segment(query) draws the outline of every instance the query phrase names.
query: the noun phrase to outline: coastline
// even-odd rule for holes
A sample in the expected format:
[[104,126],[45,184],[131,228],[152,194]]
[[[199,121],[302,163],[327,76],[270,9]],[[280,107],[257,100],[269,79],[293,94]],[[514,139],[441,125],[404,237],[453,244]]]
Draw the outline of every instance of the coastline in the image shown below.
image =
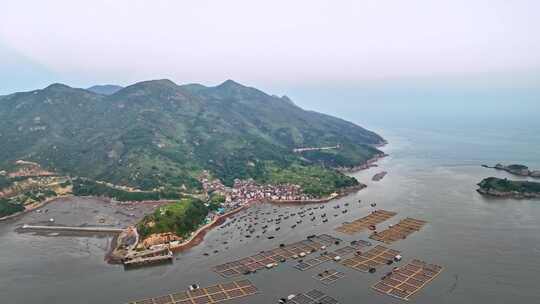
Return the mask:
[[344,197],[352,193],[357,192],[367,187],[367,185],[360,183],[359,185],[346,188],[341,191],[335,195],[330,195],[330,196],[318,199],[306,200],[265,200],[270,203],[279,205],[280,204],[303,204],[322,203],[326,203],[332,200]]
[[540,193],[523,192],[511,191],[504,191],[491,190],[493,189],[486,190],[482,188],[478,188],[476,191],[482,195],[495,198],[503,198],[524,199],[540,199]]
[[[310,200],[253,200],[240,207],[218,217],[210,223],[203,226],[196,230],[192,236],[187,240],[177,245],[168,247],[172,252],[176,253],[184,251],[194,247],[202,243],[206,234],[212,229],[218,225],[222,224],[227,218],[251,206],[251,204],[259,202],[267,202],[278,205],[283,204],[303,204],[322,203],[326,203],[332,200],[347,196],[352,193],[357,192],[367,187],[367,185],[360,183],[359,185],[350,187],[343,189],[336,195],[332,195],[323,198]],[[383,158],[390,155],[383,153],[375,156],[369,159],[362,165],[352,168],[353,170],[344,172],[351,173],[370,168],[374,163]],[[387,144],[385,143],[380,145],[383,146]]]
[[234,215],[243,210],[247,208],[252,204],[259,201],[250,201],[244,205],[219,216],[211,222],[197,229],[189,239],[175,246],[170,246],[170,250],[176,253],[186,250],[198,245],[203,241],[205,236],[209,231],[217,226],[222,224],[227,218]]
[[[227,218],[249,207],[253,204],[259,202],[263,202],[266,200],[252,200],[244,205],[218,217],[210,223],[201,227],[187,240],[175,246],[170,246],[170,250],[176,253],[186,250],[198,245],[203,241],[206,234],[212,229],[218,225],[222,224]],[[340,193],[336,195],[314,200],[267,200],[265,201],[274,204],[298,204],[321,203],[329,202],[329,201],[346,196],[350,194],[362,190],[368,186],[361,184],[359,185],[345,189]]]
[[73,197],[73,195],[65,195],[61,196],[57,196],[50,198],[47,199],[42,202],[31,204],[31,206],[27,208],[27,206],[24,206],[25,210],[6,216],[0,218],[0,222],[18,217],[30,212],[39,208],[41,208],[46,205],[59,199]]
[[374,164],[381,159],[385,158],[385,157],[389,156],[388,154],[384,153],[380,153],[367,160],[363,163],[359,165],[351,167],[340,167],[334,168],[338,171],[342,173],[353,173],[371,168],[371,167],[375,167],[378,165]]

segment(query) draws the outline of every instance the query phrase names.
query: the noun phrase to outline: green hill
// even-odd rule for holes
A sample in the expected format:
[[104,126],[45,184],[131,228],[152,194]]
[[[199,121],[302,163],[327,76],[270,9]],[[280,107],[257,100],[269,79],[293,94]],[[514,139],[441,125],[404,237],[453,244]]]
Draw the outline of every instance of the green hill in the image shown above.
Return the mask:
[[[230,185],[235,178],[254,178],[260,181],[272,181],[270,176],[279,176],[279,181],[283,181],[289,170],[301,174],[298,168],[316,166],[333,167],[358,165],[380,152],[373,146],[384,142],[381,137],[352,123],[330,116],[301,109],[286,97],[276,97],[229,80],[215,87],[208,87],[196,84],[178,85],[168,80],[156,80],[137,83],[108,95],[101,94],[56,83],[40,90],[17,93],[0,97],[0,170],[9,168],[19,159],[37,162],[46,169],[63,174],[82,177],[150,190],[163,186],[169,189],[197,190],[201,187],[196,178],[204,168]],[[341,149],[298,154],[293,152],[293,148],[332,146],[340,143]],[[352,184],[350,179],[329,169],[320,168],[321,173],[333,177],[336,186]]]

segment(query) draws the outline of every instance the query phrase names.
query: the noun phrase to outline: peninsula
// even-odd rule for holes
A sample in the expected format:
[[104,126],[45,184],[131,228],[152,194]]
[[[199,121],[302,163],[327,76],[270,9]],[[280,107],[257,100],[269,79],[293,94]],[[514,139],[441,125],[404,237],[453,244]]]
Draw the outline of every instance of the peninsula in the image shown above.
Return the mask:
[[324,202],[365,188],[356,178],[347,176],[345,172],[376,166],[373,162],[386,155],[377,148],[387,143],[382,137],[353,123],[331,116],[303,109],[285,96],[269,95],[257,89],[229,80],[212,87],[196,84],[178,85],[169,80],[150,80],[124,87],[112,86],[83,89],[60,84],[53,84],[43,89],[0,96],[0,138],[3,147],[0,152],[0,219],[36,209],[60,196],[94,196],[124,202],[160,202],[159,206],[119,236],[113,254],[129,264],[170,259],[170,250],[189,247],[201,239],[204,233],[226,217],[248,206],[253,202],[296,203]]

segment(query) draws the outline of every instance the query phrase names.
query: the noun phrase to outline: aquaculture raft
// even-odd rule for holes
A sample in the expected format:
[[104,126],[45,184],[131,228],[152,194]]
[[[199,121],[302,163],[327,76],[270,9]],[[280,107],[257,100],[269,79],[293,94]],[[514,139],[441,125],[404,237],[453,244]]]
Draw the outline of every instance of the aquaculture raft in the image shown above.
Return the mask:
[[409,235],[419,230],[428,222],[412,218],[407,218],[402,220],[397,224],[392,226],[381,232],[375,232],[369,237],[372,239],[383,242],[389,244],[399,240],[404,239]]
[[196,289],[192,291],[185,291],[148,299],[140,300],[128,303],[130,304],[194,304],[192,303],[201,304],[211,304],[248,296],[255,294],[258,292],[257,288],[248,280],[243,280],[241,281],[235,281],[228,283],[220,284],[212,286],[206,288]]
[[326,262],[333,260],[337,257],[341,258],[349,255],[355,252],[359,249],[363,248],[367,246],[371,246],[371,243],[361,240],[356,242],[355,240],[354,245],[349,245],[338,249],[332,252],[327,252],[323,253],[318,257],[310,259],[306,261],[302,261],[298,263],[298,264],[294,266],[297,269],[302,271],[307,270]]
[[443,268],[442,266],[431,264],[415,259],[406,265],[395,270],[376,284],[372,286],[373,289],[384,294],[403,300],[407,300],[430,282],[442,272]]
[[293,298],[287,303],[298,304],[338,304],[339,302],[333,298],[318,290],[315,289],[308,292],[299,294]]
[[335,229],[336,231],[351,235],[362,231],[367,229],[371,226],[375,226],[389,219],[397,214],[396,212],[388,211],[380,209],[382,210],[377,210],[366,216],[355,220],[349,223],[344,224]]
[[314,236],[306,240],[294,243],[280,247],[238,260],[219,265],[214,267],[213,270],[224,277],[234,277],[249,273],[266,267],[267,265],[281,262],[296,255],[300,255],[302,253],[307,254],[319,250],[324,246],[328,246],[340,240],[325,234],[320,236]]
[[344,277],[344,273],[338,271],[334,269],[329,269],[320,273],[313,277],[314,278],[319,281],[323,284],[327,285],[331,284],[340,279]]
[[377,246],[370,250],[366,252],[356,256],[346,259],[342,261],[342,265],[346,266],[359,271],[365,272],[369,272],[371,268],[376,268],[382,265],[386,265],[391,261],[393,261],[394,257],[400,253],[399,251],[391,249],[381,245],[377,245]]

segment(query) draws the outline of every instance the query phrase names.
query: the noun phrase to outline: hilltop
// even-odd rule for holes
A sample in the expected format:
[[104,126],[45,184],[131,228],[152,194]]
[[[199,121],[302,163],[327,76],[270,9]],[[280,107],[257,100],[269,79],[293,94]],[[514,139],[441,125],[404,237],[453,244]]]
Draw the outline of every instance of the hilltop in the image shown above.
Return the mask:
[[[108,94],[72,87],[62,84],[53,84],[43,89],[0,96],[0,170],[12,170],[16,160],[34,161],[45,170],[62,175],[81,177],[144,190],[200,191],[201,185],[197,178],[204,169],[230,186],[236,178],[243,179],[251,178],[263,182],[272,182],[272,176],[279,176],[279,181],[302,180],[303,175],[312,178],[314,174],[332,182],[329,190],[314,189],[322,194],[345,186],[356,185],[357,181],[330,168],[355,167],[383,153],[374,147],[385,142],[380,136],[350,122],[334,117],[300,108],[287,97],[272,96],[257,89],[228,80],[217,86],[209,87],[198,84],[178,85],[169,80],[154,80],[141,82],[122,88],[118,87]],[[294,153],[294,148],[336,146],[340,149]]]

